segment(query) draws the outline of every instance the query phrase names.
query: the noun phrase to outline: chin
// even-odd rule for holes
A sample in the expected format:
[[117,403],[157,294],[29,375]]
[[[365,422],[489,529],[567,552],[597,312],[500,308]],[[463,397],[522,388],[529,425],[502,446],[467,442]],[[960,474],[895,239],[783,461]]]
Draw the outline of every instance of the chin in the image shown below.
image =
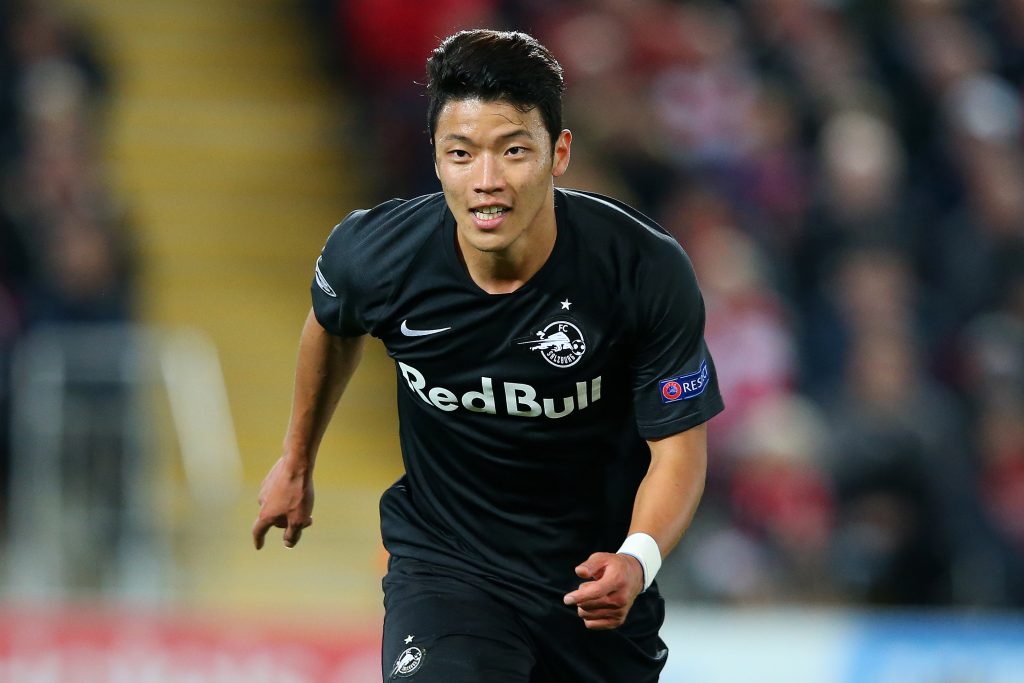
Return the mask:
[[460,229],[461,238],[467,244],[475,249],[484,252],[498,252],[507,248],[513,240],[509,239],[508,233],[504,230],[493,232],[480,231],[474,225],[465,230]]
[[476,236],[476,238],[468,240],[469,244],[475,249],[481,252],[490,253],[495,253],[503,251],[509,247],[509,241],[501,237],[487,235],[489,236]]

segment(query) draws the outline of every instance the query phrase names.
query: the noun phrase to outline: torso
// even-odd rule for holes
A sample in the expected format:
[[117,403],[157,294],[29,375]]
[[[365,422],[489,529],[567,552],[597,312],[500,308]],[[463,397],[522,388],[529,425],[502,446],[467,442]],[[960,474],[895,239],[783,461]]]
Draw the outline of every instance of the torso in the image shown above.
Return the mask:
[[577,582],[572,568],[595,550],[613,550],[627,530],[633,498],[650,456],[634,421],[632,364],[639,339],[631,293],[636,289],[635,254],[629,253],[629,239],[609,232],[608,226],[578,223],[571,201],[559,195],[557,239],[550,258],[528,282],[510,294],[487,294],[470,277],[455,252],[454,220],[436,200],[421,208],[423,224],[409,223],[402,231],[423,230],[421,240],[411,232],[401,232],[404,254],[395,255],[389,296],[375,307],[370,331],[381,339],[396,364],[401,441],[407,475],[381,499],[382,530],[388,551],[474,572],[498,572],[505,581],[539,583],[563,590]]

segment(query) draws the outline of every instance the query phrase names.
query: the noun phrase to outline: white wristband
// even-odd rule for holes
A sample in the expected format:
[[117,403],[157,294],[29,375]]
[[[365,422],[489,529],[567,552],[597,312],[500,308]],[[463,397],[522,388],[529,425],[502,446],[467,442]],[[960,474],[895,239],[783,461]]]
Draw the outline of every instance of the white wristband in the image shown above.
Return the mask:
[[644,591],[649,588],[661,566],[662,558],[658,544],[651,536],[645,533],[633,533],[626,538],[617,553],[631,556],[637,559],[642,566],[644,578]]

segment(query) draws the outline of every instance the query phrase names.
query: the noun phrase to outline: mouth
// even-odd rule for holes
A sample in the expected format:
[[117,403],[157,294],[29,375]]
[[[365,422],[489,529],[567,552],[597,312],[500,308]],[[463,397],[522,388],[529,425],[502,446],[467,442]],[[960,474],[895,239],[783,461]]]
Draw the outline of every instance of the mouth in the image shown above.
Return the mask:
[[498,220],[511,209],[501,206],[487,206],[485,207],[481,207],[471,210],[476,219],[481,222],[485,223]]

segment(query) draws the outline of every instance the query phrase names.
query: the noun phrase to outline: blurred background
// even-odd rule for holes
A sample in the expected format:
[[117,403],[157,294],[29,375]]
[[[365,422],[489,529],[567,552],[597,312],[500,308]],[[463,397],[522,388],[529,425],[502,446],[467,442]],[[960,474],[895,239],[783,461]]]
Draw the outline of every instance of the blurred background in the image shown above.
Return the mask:
[[327,437],[318,462],[316,524],[291,551],[275,540],[256,554],[250,536],[259,481],[278,455],[288,415],[297,339],[308,308],[312,267],[330,228],[352,209],[437,190],[425,128],[423,64],[440,37],[469,26],[527,30],[549,46],[566,69],[565,122],[574,131],[573,162],[561,184],[613,195],[643,210],[676,236],[694,261],[708,307],[707,339],[716,359],[727,411],[712,422],[708,491],[692,529],[658,576],[671,612],[664,636],[673,649],[664,681],[1021,683],[1024,673],[1024,0],[521,0],[9,0],[0,9],[0,681],[379,681],[380,580],[386,562],[377,527],[377,498],[401,472],[394,413],[394,369],[378,343],[372,345]]

